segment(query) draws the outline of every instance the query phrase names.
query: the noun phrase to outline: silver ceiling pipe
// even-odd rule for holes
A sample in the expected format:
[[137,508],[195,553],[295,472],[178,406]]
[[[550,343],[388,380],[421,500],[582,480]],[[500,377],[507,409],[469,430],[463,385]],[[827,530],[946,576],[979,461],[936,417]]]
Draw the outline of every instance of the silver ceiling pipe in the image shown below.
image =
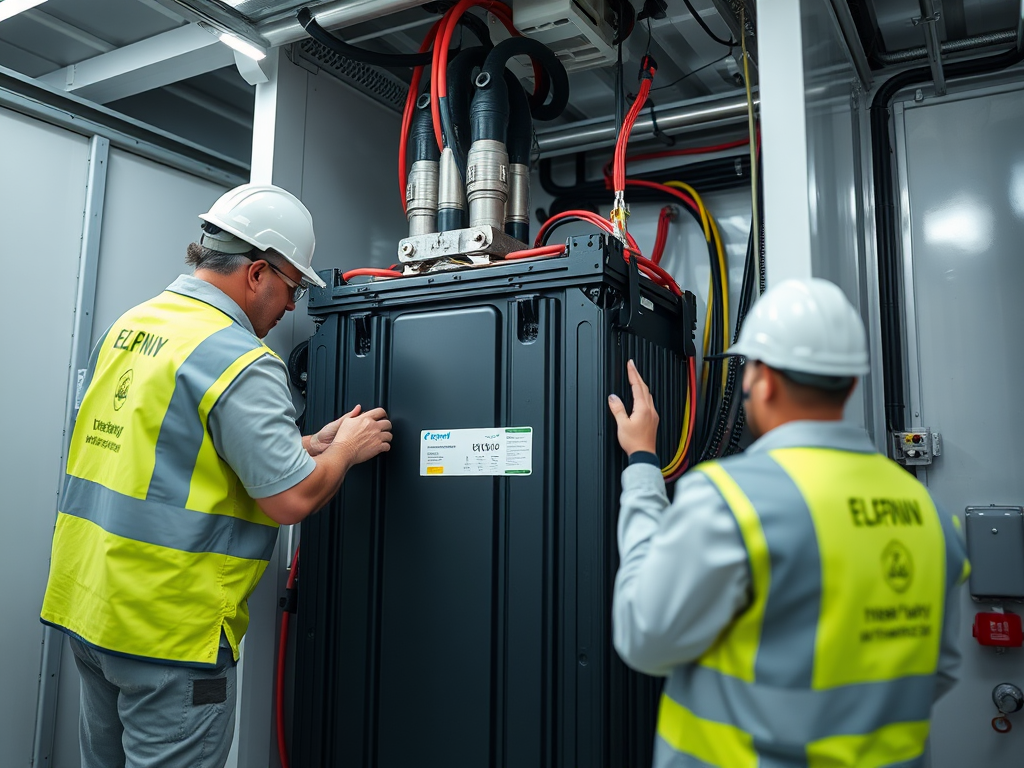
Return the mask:
[[[1014,43],[1018,42],[1018,29],[1008,29],[941,43],[940,49],[942,54],[946,55],[990,46]],[[929,49],[925,46],[885,53],[876,53],[877,58],[883,65],[895,65],[927,58]]]
[[[747,101],[742,95],[687,104],[669,105],[655,109],[655,118],[659,132],[671,135],[689,128],[745,123],[747,119]],[[615,144],[617,132],[614,114],[604,117],[537,131],[537,141],[541,157],[548,157],[611,146]],[[645,110],[634,126],[631,137],[637,139],[654,135],[654,125],[650,117],[650,110]],[[753,103],[759,104],[756,95]]]
[[[421,6],[424,0],[337,0],[326,4],[309,6],[318,24],[328,30],[342,28]],[[262,24],[258,28],[259,32],[272,48],[304,39],[308,36],[293,14],[291,16]]]

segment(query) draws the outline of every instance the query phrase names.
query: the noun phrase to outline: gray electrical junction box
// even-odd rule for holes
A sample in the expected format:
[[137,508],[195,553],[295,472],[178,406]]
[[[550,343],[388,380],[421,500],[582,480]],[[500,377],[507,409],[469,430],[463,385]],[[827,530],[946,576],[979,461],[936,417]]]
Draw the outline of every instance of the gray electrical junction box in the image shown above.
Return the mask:
[[[679,439],[686,397],[687,355],[693,354],[695,303],[691,293],[680,298],[642,277],[624,260],[618,241],[598,235],[572,238],[566,257],[518,262],[355,285],[325,271],[328,288],[311,290],[310,311],[321,322],[310,344],[308,403],[310,425],[323,423],[356,405],[385,407],[394,424],[392,451],[352,469],[331,505],[304,521],[298,601],[293,766],[568,768],[614,768],[650,765],[661,682],[628,670],[611,645],[610,608],[617,561],[616,530],[621,471],[626,463],[605,401],[615,391],[631,406],[625,361],[633,357],[653,390],[661,417],[659,456],[672,457]],[[470,429],[488,432],[475,447],[489,448],[490,430],[518,429],[518,470],[476,475],[468,463],[451,466],[470,475],[454,476],[427,463],[428,452]]]
[[1024,600],[1024,507],[994,506],[977,506],[967,507],[965,513],[968,554],[971,564],[969,587],[972,598],[978,601]]

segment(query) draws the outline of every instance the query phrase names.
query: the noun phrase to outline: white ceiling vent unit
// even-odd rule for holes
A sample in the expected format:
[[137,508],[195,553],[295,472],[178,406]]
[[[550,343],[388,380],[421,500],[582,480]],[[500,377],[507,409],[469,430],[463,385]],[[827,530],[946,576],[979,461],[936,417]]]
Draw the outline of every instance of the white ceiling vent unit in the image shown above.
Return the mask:
[[615,35],[613,25],[614,15],[606,0],[517,0],[513,5],[514,24],[523,35],[536,39],[551,49],[562,62],[568,72],[578,71],[609,64],[616,60],[616,51],[612,41]]

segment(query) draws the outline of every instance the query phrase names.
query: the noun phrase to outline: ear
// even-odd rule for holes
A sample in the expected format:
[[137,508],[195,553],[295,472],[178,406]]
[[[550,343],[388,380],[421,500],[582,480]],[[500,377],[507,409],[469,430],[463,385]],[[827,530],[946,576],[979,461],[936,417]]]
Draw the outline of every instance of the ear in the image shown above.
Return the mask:
[[260,259],[249,264],[246,268],[245,274],[246,282],[246,287],[255,293],[261,283],[268,264]]
[[781,380],[781,374],[765,365],[761,365],[761,375],[763,383],[763,398],[765,402],[773,402],[778,400],[782,393],[783,383]]

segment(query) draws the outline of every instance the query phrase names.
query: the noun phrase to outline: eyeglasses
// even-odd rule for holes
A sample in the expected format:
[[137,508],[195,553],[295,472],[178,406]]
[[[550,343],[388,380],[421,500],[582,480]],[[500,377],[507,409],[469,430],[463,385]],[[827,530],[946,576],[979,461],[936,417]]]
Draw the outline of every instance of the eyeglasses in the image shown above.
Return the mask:
[[[264,260],[267,264],[285,283],[293,291],[292,298],[293,303],[299,301],[305,294],[308,288],[307,284],[301,283],[297,283],[268,261]],[[250,258],[250,261],[257,261],[254,259]]]

